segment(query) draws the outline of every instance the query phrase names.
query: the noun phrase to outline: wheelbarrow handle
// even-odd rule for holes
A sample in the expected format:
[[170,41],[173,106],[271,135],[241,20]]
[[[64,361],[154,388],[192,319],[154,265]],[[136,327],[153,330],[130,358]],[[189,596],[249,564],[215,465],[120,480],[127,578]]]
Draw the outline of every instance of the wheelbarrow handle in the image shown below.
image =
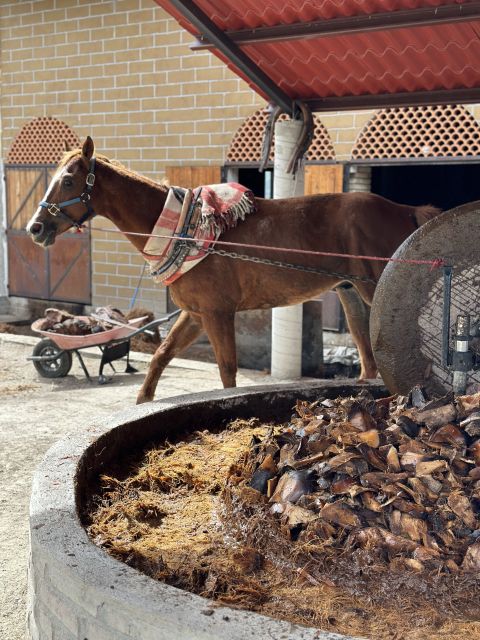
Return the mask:
[[181,310],[180,309],[173,312],[162,318],[156,319],[132,332],[132,333],[128,335],[128,339],[129,339],[141,333],[146,332],[157,327],[158,326],[169,321],[180,314]]

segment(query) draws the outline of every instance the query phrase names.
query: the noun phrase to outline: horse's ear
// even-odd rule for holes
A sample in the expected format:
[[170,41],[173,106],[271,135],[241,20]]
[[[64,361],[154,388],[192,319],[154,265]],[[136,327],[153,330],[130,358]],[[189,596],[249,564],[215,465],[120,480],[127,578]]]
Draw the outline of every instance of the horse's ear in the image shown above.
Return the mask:
[[92,138],[88,135],[82,147],[82,155],[89,161],[90,161],[93,155],[94,151],[94,144]]
[[64,146],[65,152],[68,152],[72,150],[72,148],[68,140],[64,139]]

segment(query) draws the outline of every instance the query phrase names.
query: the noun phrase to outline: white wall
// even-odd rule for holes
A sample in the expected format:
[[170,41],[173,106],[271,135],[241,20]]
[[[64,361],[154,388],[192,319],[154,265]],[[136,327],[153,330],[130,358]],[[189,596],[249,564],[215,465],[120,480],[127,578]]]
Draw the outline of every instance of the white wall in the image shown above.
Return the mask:
[[7,253],[6,230],[6,209],[5,192],[4,169],[3,161],[0,158],[0,297],[4,297],[8,295],[7,282]]

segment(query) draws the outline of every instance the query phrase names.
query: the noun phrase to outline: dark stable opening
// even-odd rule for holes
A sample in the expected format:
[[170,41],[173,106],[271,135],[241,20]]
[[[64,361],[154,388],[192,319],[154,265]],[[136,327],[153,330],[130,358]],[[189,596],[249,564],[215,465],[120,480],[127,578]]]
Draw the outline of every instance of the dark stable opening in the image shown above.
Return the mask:
[[[238,168],[238,182],[247,187],[258,197],[272,197],[271,189],[271,185],[273,185],[273,172],[270,168],[261,173],[257,168]],[[268,173],[270,174],[271,180],[266,179]],[[267,187],[271,193],[265,193]]]
[[372,168],[372,192],[383,196],[396,202],[413,206],[431,204],[443,210],[448,210],[462,204],[480,199],[480,164],[449,164],[415,165],[411,164],[400,166],[381,166]]

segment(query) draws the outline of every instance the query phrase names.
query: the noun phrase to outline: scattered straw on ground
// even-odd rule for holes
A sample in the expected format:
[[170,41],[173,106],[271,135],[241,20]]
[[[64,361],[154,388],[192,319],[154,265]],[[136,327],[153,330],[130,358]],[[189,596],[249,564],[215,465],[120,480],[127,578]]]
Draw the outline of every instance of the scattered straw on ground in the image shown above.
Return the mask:
[[12,396],[38,389],[38,385],[32,384],[19,384],[14,386],[8,386],[4,387],[0,386],[0,396]]
[[14,334],[16,333],[15,328],[13,325],[0,322],[0,333],[9,333]]
[[[230,606],[239,607],[297,623],[374,640],[459,640],[480,638],[478,595],[472,593],[471,614],[442,608],[429,598],[419,598],[415,573],[379,571],[377,582],[370,566],[364,581],[357,564],[354,575],[347,548],[333,568],[305,563],[305,545],[295,548],[288,529],[282,529],[281,520],[267,510],[264,496],[246,485],[237,493],[224,490],[228,478],[235,478],[238,470],[245,467],[253,445],[272,433],[272,427],[257,422],[237,420],[221,433],[197,432],[184,441],[151,450],[126,479],[110,476],[102,477],[102,494],[95,497],[89,518],[88,532],[92,539],[115,557],[159,580]],[[416,597],[409,597],[409,589],[415,584]],[[310,548],[310,557],[315,557],[316,549]]]

